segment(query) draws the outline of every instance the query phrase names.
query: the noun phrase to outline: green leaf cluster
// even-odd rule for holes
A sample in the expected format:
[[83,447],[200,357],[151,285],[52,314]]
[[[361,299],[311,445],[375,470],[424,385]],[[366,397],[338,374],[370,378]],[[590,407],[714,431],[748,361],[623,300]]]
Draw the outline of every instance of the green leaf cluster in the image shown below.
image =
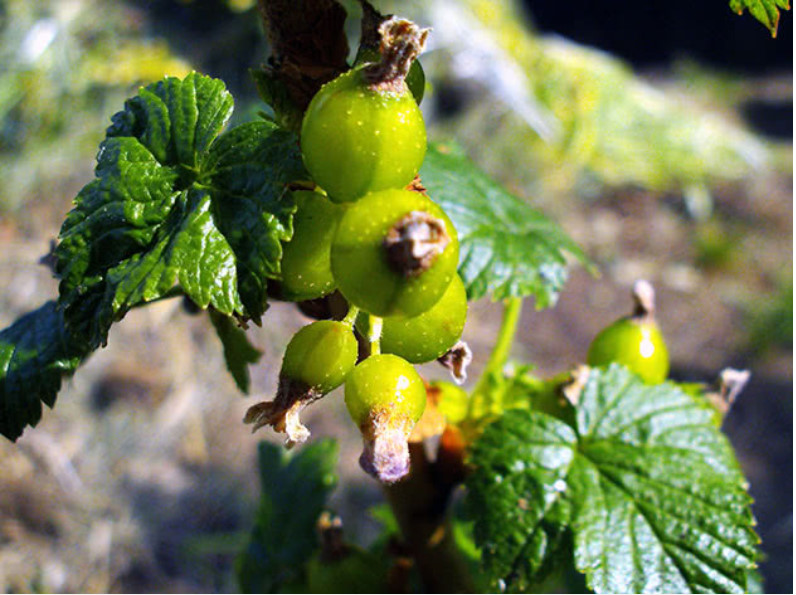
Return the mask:
[[746,483],[728,442],[715,425],[714,410],[702,399],[693,397],[669,383],[647,386],[622,366],[614,365],[606,369],[592,369],[579,394],[571,423],[534,409],[514,410],[487,427],[472,449],[471,462],[475,470],[467,481],[469,510],[475,522],[475,538],[483,553],[485,567],[494,581],[500,581],[513,591],[525,591],[541,580],[572,543],[575,567],[585,575],[588,587],[599,593],[682,592],[743,593],[747,587],[747,576],[757,561],[757,542]]
[[[223,345],[227,365],[240,390],[248,390],[248,366],[260,357],[235,323],[258,322],[268,306],[268,280],[281,278],[282,244],[292,237],[292,219],[296,206],[288,184],[307,179],[295,134],[270,121],[249,122],[222,133],[232,112],[233,100],[221,81],[193,73],[182,79],[170,77],[141,89],[114,117],[98,152],[95,178],[80,191],[62,227],[55,254],[60,296],[57,303],[3,331],[8,361],[0,376],[3,435],[16,440],[26,425],[34,425],[41,417],[39,401],[52,405],[61,381],[55,370],[71,373],[88,354],[106,343],[110,327],[133,308],[180,294],[209,312]],[[430,150],[422,174],[433,198],[449,213],[459,231],[462,248],[460,270],[471,299],[534,295],[538,307],[552,306],[566,279],[567,253],[587,264],[581,249],[551,221],[485,176],[457,149],[448,145]],[[57,320],[52,335],[40,332],[34,322],[51,316]],[[57,337],[64,349],[54,349],[49,341]]]
[[[0,399],[3,415],[0,425],[6,437],[16,440],[26,425],[37,424],[41,414],[36,398],[52,406],[61,381],[58,372],[72,373],[82,359],[106,342],[110,326],[133,308],[181,293],[201,308],[212,310],[231,373],[242,390],[248,387],[246,364],[256,361],[259,354],[222,317],[259,321],[267,306],[267,283],[280,277],[281,243],[290,239],[295,203],[286,185],[305,176],[295,136],[266,121],[249,122],[222,134],[233,108],[233,100],[221,81],[192,72],[182,80],[170,77],[140,90],[113,118],[97,156],[96,177],[80,191],[62,227],[55,254],[60,295],[58,301],[23,318],[3,332],[5,365],[0,368]],[[51,330],[42,330],[44,323],[51,323]]]

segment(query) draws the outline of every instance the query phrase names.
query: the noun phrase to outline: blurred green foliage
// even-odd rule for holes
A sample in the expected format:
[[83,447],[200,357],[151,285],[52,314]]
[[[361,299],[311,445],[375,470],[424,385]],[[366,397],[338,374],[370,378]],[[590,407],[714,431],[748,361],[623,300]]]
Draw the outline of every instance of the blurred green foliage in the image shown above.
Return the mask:
[[[491,98],[476,103],[445,125],[461,139],[471,139],[467,148],[487,170],[539,191],[541,200],[574,191],[588,196],[605,188],[630,185],[660,192],[701,193],[714,182],[738,180],[763,171],[770,165],[770,150],[759,137],[744,127],[726,106],[739,97],[738,84],[731,76],[715,77],[701,85],[702,96],[688,92],[684,86],[663,85],[638,76],[622,61],[606,53],[556,37],[542,36],[534,31],[514,0],[468,0],[448,5],[447,17],[459,27],[456,38],[439,44],[441,57],[429,56],[431,76],[455,85],[457,80],[475,80]],[[698,73],[693,68],[688,71],[693,79]],[[734,92],[723,98],[722,89]],[[467,40],[478,40],[478,47]],[[717,96],[725,103],[716,104]],[[480,141],[489,137],[488,145]]]
[[173,55],[165,41],[145,38],[145,16],[123,3],[88,0],[58,2],[43,0],[0,0],[0,212],[14,210],[29,200],[47,200],[50,188],[69,176],[77,159],[91,159],[112,111],[137,85],[159,78],[166,74],[183,76],[191,70],[187,62]]
[[793,343],[793,303],[794,299],[792,275],[786,274],[780,282],[775,292],[765,299],[756,299],[748,303],[749,347],[753,354],[761,356],[776,347],[792,349]]

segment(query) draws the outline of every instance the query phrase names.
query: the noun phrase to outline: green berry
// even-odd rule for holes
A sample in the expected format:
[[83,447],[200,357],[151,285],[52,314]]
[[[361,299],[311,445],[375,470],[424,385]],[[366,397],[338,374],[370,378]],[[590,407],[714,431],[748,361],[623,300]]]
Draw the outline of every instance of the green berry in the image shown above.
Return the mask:
[[412,363],[422,363],[434,360],[446,353],[460,338],[465,324],[467,311],[467,296],[463,282],[456,274],[440,299],[428,310],[414,317],[390,317],[384,319],[381,338],[381,352],[396,354]]
[[282,298],[291,301],[311,300],[322,297],[332,292],[335,287],[330,264],[330,250],[332,239],[343,210],[340,206],[333,203],[320,193],[309,191],[300,191],[293,193],[297,203],[297,210],[293,219],[294,234],[291,240],[283,245],[283,254],[281,262],[282,276],[280,291]]
[[636,302],[636,310],[632,316],[619,319],[601,331],[594,339],[589,349],[587,363],[591,366],[606,366],[614,362],[622,364],[634,372],[647,384],[658,384],[666,379],[669,369],[669,356],[665,341],[654,317],[654,291],[649,283],[641,281],[634,286],[633,295]]
[[303,160],[314,181],[322,187],[334,202],[353,201],[371,191],[403,187],[410,183],[418,171],[426,152],[426,133],[422,113],[403,79],[386,89],[371,85],[365,75],[368,64],[345,73],[322,87],[312,100],[304,115],[301,132],[301,145]]
[[414,426],[424,412],[426,401],[425,385],[410,363],[393,354],[380,354],[371,356],[356,366],[345,382],[345,401],[350,414],[362,433],[364,446],[360,461],[360,467],[383,483],[392,483],[402,478],[409,472],[410,462],[408,439]]
[[358,344],[351,327],[341,322],[324,320],[312,323],[299,330],[291,340],[286,349],[279,378],[303,385],[320,394],[325,394],[342,384],[355,365],[358,353]]
[[424,383],[411,364],[396,355],[388,354],[380,354],[369,357],[355,367],[347,379],[345,386],[345,401],[352,418],[359,427],[365,424],[375,415],[387,414],[388,416],[410,420],[413,425],[420,417],[425,409],[426,395]]
[[348,208],[340,221],[331,249],[331,267],[336,284],[345,298],[365,311],[378,316],[416,316],[429,309],[442,297],[456,273],[459,255],[458,237],[452,223],[439,206],[422,194],[406,190],[393,189],[371,193]]

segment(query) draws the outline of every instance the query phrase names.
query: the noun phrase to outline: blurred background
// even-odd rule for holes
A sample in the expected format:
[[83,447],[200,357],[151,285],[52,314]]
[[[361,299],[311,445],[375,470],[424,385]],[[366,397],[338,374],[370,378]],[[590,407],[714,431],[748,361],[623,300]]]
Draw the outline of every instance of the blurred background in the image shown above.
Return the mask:
[[[673,379],[710,381],[726,366],[752,369],[752,380],[724,422],[750,483],[766,559],[762,566],[767,592],[792,592],[792,500],[793,288],[792,15],[783,12],[776,40],[750,15],[736,16],[725,3],[645,2],[430,0],[374,3],[383,12],[405,15],[435,30],[422,61],[429,82],[423,106],[432,140],[456,139],[480,166],[518,195],[557,220],[600,267],[599,279],[576,268],[556,307],[542,312],[527,304],[514,355],[548,375],[582,361],[597,330],[629,311],[632,281],[647,277],[658,289],[659,320],[673,356]],[[236,591],[233,560],[248,539],[259,490],[255,464],[257,441],[276,438],[265,431],[253,436],[240,422],[248,405],[273,395],[282,350],[293,333],[308,321],[289,304],[274,304],[249,339],[266,353],[252,372],[252,396],[242,397],[224,367],[220,345],[206,317],[192,317],[174,300],[134,311],[111,330],[109,346],[93,355],[59,394],[57,407],[15,444],[0,441],[0,589],[5,591],[150,592]],[[269,56],[253,0],[0,0],[0,329],[57,294],[57,283],[39,260],[46,255],[78,190],[92,179],[95,152],[112,115],[141,84],[194,69],[223,79],[236,98],[235,122],[251,119],[262,109],[247,71]],[[379,488],[357,468],[360,440],[336,392],[305,412],[313,437],[332,436],[341,441],[340,486],[332,499],[351,538],[367,541],[375,524],[363,511],[380,501]],[[485,361],[500,317],[499,305],[483,301],[473,304],[464,336],[475,350],[472,378]],[[347,0],[352,51],[357,46],[359,6]],[[442,378],[442,371],[427,365],[424,375]]]

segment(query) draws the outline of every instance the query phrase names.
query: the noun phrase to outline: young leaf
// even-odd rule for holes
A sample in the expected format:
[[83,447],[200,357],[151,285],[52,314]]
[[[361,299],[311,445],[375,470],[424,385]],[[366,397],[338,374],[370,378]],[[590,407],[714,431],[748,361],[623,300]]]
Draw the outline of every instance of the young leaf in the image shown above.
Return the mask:
[[63,314],[54,301],[49,301],[38,309],[19,318],[12,326],[0,331],[0,434],[13,441],[20,437],[26,425],[35,426],[41,418],[42,411],[41,402],[53,407],[63,377],[71,374],[88,353],[88,347],[67,331],[64,323]]
[[471,461],[476,469],[468,481],[470,505],[476,520],[476,534],[488,571],[514,588],[521,588],[541,578],[540,571],[556,555],[557,537],[569,530],[573,532],[575,565],[585,575],[589,587],[598,593],[686,592],[743,593],[749,570],[755,566],[758,543],[745,482],[728,441],[715,426],[713,410],[702,400],[696,399],[670,384],[646,386],[624,367],[614,365],[607,369],[592,369],[576,403],[574,427],[538,411],[512,410],[486,429],[474,447]]
[[237,562],[237,573],[242,591],[246,593],[260,593],[289,592],[288,586],[301,580],[304,565],[317,547],[316,522],[337,482],[334,470],[337,460],[337,443],[331,440],[321,440],[307,445],[293,455],[278,445],[262,442],[259,446],[259,462],[262,491],[259,509],[249,544]]
[[56,250],[57,270],[61,278],[60,297],[69,327],[85,330],[94,347],[105,342],[108,327],[134,306],[164,297],[177,286],[202,309],[211,306],[220,313],[258,320],[266,306],[266,279],[279,276],[280,242],[292,235],[292,213],[296,206],[284,185],[304,173],[295,137],[267,121],[244,124],[216,138],[231,114],[232,99],[221,81],[193,73],[182,79],[169,78],[144,88],[115,115],[100,148],[95,180],[82,189],[62,228],[61,241]]
[[772,37],[776,37],[780,16],[779,9],[790,10],[789,0],[730,0],[730,9],[740,15],[746,10],[767,28],[771,33]]
[[467,289],[468,299],[474,300],[489,294],[494,299],[534,295],[538,308],[553,306],[567,278],[566,252],[589,267],[588,260],[578,245],[573,241],[552,221],[508,192],[477,169],[458,147],[446,145],[430,145],[420,173],[423,185],[428,189],[429,196],[443,208],[455,225],[459,235],[461,253],[459,271]]
[[262,355],[262,351],[252,346],[248,340],[244,331],[230,317],[220,314],[214,310],[210,310],[209,313],[211,321],[223,346],[224,358],[228,369],[240,390],[245,393],[249,392],[250,380],[248,365],[256,363]]

